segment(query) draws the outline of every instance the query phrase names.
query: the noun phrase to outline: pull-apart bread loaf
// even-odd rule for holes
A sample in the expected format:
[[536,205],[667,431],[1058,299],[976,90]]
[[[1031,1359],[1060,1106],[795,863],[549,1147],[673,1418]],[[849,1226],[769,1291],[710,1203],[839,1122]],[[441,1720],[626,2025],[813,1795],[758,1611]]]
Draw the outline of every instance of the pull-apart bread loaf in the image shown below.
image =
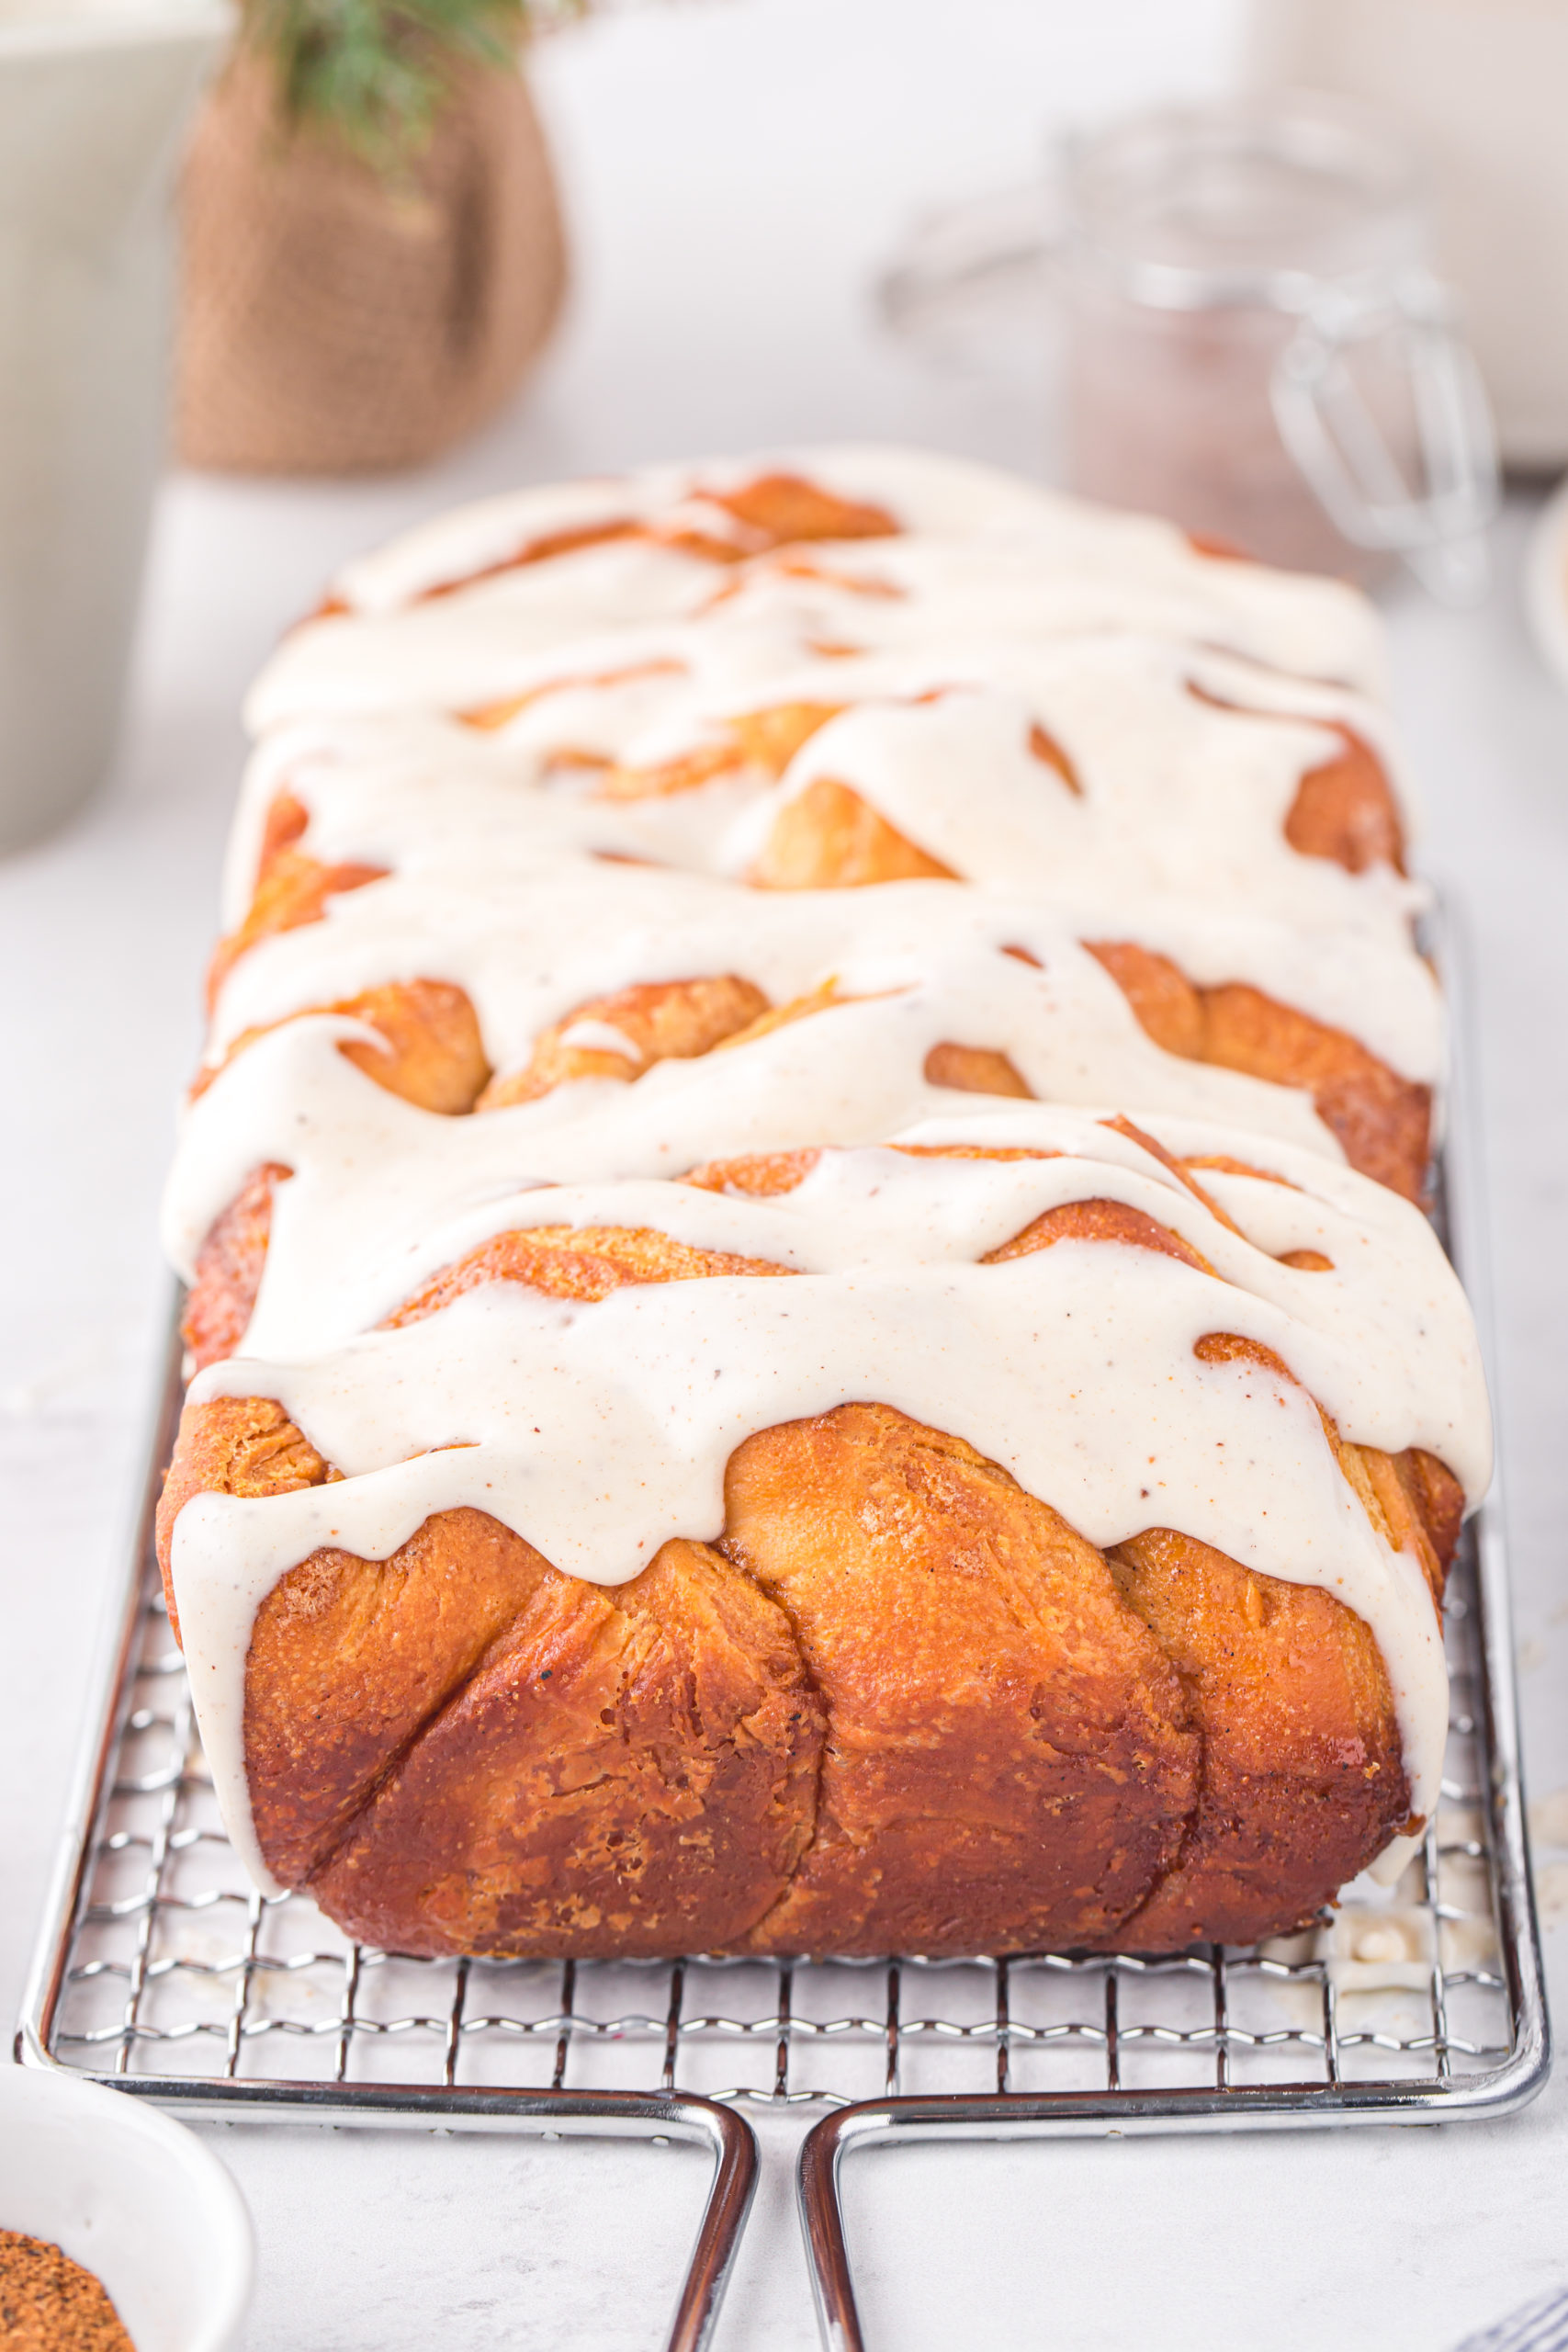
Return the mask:
[[160,1515],[161,1557],[230,1834],[264,1885],[304,1886],[353,1934],[410,1952],[567,1955],[1168,1949],[1292,1929],[1414,1831],[1435,1804],[1446,1723],[1441,1589],[1462,1516],[1489,1476],[1487,1410],[1467,1307],[1421,1208],[1444,1045],[1382,708],[1375,621],[1352,591],[1201,553],[1165,525],[1093,513],[977,468],[886,450],[840,450],[654,471],[499,500],[431,526],[349,570],[260,681],[204,1057],[166,1203],[195,1375]]

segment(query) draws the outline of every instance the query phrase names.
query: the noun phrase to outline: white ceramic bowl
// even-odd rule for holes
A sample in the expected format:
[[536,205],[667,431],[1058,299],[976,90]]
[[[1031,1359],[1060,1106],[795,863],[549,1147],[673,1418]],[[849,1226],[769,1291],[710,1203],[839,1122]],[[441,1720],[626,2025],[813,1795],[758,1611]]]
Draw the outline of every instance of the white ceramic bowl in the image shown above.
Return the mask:
[[254,2247],[250,2218],[234,2181],[199,2138],[137,2097],[51,2072],[0,2064],[0,2226],[51,2242],[102,2279],[138,2352],[231,2352],[238,2345],[252,2283]]

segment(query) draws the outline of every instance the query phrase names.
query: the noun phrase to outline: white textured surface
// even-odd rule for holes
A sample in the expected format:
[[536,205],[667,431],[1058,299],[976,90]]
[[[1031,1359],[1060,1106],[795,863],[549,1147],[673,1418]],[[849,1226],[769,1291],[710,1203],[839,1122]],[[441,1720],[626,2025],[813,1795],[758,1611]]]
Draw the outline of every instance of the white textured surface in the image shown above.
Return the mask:
[[[92,1612],[114,1562],[163,1294],[152,1227],[177,1086],[196,1050],[195,981],[211,932],[220,849],[239,768],[239,695],[287,618],[312,602],[329,568],[428,511],[508,483],[640,458],[818,435],[900,436],[1030,467],[1043,442],[1032,388],[923,375],[875,334],[867,277],[912,211],[1027,175],[1045,123],[1174,87],[1200,89],[1224,68],[1229,0],[737,0],[629,15],[558,41],[540,77],[572,187],[580,288],[570,330],[528,401],[481,440],[431,474],[382,485],[303,490],[173,482],[162,515],[135,719],[112,793],[58,842],[0,869],[0,994],[5,1077],[0,1449],[7,1536],[0,1573],[0,2006],[16,2007],[76,1740]],[[887,2154],[846,2172],[869,2341],[911,2352],[970,2344],[1303,2352],[1326,2343],[1436,2352],[1568,2275],[1561,2220],[1568,2094],[1560,2082],[1522,2119],[1482,2130]],[[1500,588],[1483,614],[1460,617],[1395,600],[1396,702],[1429,807],[1428,864],[1459,898],[1474,932],[1507,1463],[1532,1788],[1542,1798],[1568,1782],[1568,1579],[1559,1566],[1568,1499],[1562,1335],[1568,1327],[1568,705],[1530,651],[1518,601],[1526,513],[1504,533]],[[246,2129],[220,2135],[258,2220],[261,2283],[247,2352],[654,2346],[661,2338],[705,2170],[684,2151]],[[767,2132],[773,2161],[720,2335],[722,2352],[807,2352],[815,2335],[780,2143]],[[1541,1849],[1542,1894],[1568,1911],[1568,1850]],[[1560,1995],[1568,1994],[1568,1933],[1547,1930]]]

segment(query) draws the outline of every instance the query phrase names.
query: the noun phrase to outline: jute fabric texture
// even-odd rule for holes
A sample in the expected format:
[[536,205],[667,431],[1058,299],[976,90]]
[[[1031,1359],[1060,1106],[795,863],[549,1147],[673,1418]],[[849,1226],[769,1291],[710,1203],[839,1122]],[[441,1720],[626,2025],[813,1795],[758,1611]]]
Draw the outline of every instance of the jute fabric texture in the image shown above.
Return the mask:
[[565,281],[565,247],[549,155],[522,72],[459,69],[428,148],[392,186],[321,130],[287,125],[267,62],[241,51],[215,86],[197,128],[184,173],[182,318],[177,367],[176,428],[180,457],[194,467],[257,474],[348,474],[393,469],[427,460],[479,425],[506,400],[546,339],[559,306]]

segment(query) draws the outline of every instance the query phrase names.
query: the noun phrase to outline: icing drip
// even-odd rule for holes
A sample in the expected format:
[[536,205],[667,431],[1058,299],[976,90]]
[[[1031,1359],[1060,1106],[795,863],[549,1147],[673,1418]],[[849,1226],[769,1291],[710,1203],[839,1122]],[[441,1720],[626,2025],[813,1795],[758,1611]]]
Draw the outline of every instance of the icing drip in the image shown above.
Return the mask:
[[[166,1246],[187,1277],[211,1226],[259,1168],[284,1169],[244,1352],[201,1374],[192,1396],[275,1396],[343,1477],[261,1501],[197,1494],[176,1521],[172,1569],[201,1727],[227,1823],[261,1879],[243,1772],[244,1666],[255,1609],[280,1575],[322,1544],[384,1559],[432,1513],[470,1503],[504,1521],[562,1570],[611,1585],[635,1576],[669,1536],[718,1533],[726,1460],[750,1433],[861,1398],[968,1439],[1100,1546],[1169,1525],[1281,1580],[1323,1584],[1371,1626],[1389,1670],[1416,1806],[1433,1803],[1447,1718],[1440,1639],[1418,1560],[1392,1550],[1339,1471],[1317,1408],[1354,1443],[1438,1454],[1476,1500],[1489,1475],[1487,1415],[1470,1320],[1450,1270],[1418,1212],[1350,1170],[1308,1093],[1162,1051],[1085,942],[1134,942],[1204,988],[1240,982],[1353,1037],[1412,1083],[1440,1080],[1444,1048],[1435,989],[1408,936],[1423,891],[1375,859],[1358,872],[1291,847],[1286,828],[1304,779],[1359,742],[1389,770],[1375,621],[1349,590],[1202,558],[1168,526],[1094,513],[978,467],[849,448],[645,473],[523,493],[446,517],[345,571],[332,612],[294,632],[250,698],[259,732],[224,885],[231,928],[247,916],[275,801],[299,803],[292,852],[321,865],[386,869],[231,964],[165,1203]],[[534,1100],[443,1117],[389,1093],[343,1054],[378,1032],[329,1008],[400,980],[465,990],[494,1071],[524,1071],[537,1043],[643,1062],[608,1001],[628,988],[729,980],[790,1014],[633,1078],[571,1078]],[[536,1228],[633,1228],[784,1272],[642,1283],[582,1304],[498,1280],[391,1327],[423,1286],[496,1236]],[[748,884],[807,795],[834,784],[952,879],[788,891]],[[1179,1237],[1199,1266],[1124,1242],[1062,1240],[1034,1254],[981,1263],[1052,1208],[1119,1202]],[[807,1148],[817,1155],[794,1188],[761,1198],[679,1182],[698,1162]],[[764,476],[777,497],[842,501],[848,538],[776,548],[765,525]],[[1031,1102],[953,1091],[939,1047],[1004,1057]],[[1215,1331],[1270,1349],[1294,1377],[1193,1353]],[[1206,1161],[1200,1197],[1160,1155]],[[1150,1146],[1104,1120],[1129,1108]]]
[[[833,569],[909,580],[932,543],[984,541],[974,573],[1029,602],[1032,615],[1108,607],[1118,596],[1160,615],[1155,625],[1196,641],[1227,643],[1284,671],[1382,687],[1382,658],[1376,620],[1364,599],[1338,583],[1205,559],[1170,525],[1090,507],[983,466],[897,449],[814,447],[699,467],[657,468],[616,479],[528,491],[456,510],[347,567],[333,583],[333,594],[354,616],[377,617],[404,611],[435,588],[482,571],[532,542],[626,516],[673,519],[699,484],[724,490],[774,469],[803,472],[842,497],[883,504],[920,548],[881,540],[860,551],[835,546]],[[265,673],[255,693],[258,709],[280,685],[308,633],[300,631]],[[559,584],[566,565],[620,560],[608,547],[535,569]],[[687,595],[712,596],[716,584],[712,565],[682,577]],[[517,571],[502,583],[527,595],[528,574]],[[716,519],[709,505],[699,519],[711,531]],[[396,677],[386,677],[380,691],[397,692]],[[548,592],[526,601],[548,606]]]
[[[675,856],[707,820],[709,853],[723,851],[724,820],[745,788],[721,785],[623,811],[538,792],[432,755],[428,767],[378,760],[297,763],[288,780],[313,812],[305,846],[324,863],[361,861],[390,867],[395,877],[328,901],[325,920],[256,945],[236,966],[218,1006],[213,1040],[219,1047],[248,1026],[340,998],[344,971],[362,973],[355,988],[412,973],[418,954],[446,960],[419,967],[422,976],[457,978],[479,962],[469,940],[486,922],[538,943],[529,960],[519,939],[507,958],[509,971],[540,970],[564,936],[583,970],[595,959],[562,910],[603,906],[596,968],[623,978],[585,982],[578,1002],[614,985],[675,975],[633,968],[624,934],[684,932],[694,940],[681,970],[746,968],[798,965],[803,936],[828,943],[909,924],[914,905],[925,936],[1006,938],[1006,923],[1080,938],[1131,938],[1168,956],[1200,984],[1243,980],[1356,1036],[1405,1076],[1431,1081],[1442,1071],[1438,1001],[1429,970],[1404,939],[1357,927],[1338,933],[1330,956],[1306,923],[1286,922],[1260,910],[1261,883],[1211,909],[1181,878],[1195,854],[1177,847],[1143,876],[1113,870],[1135,863],[1118,847],[1100,858],[1046,854],[1054,812],[1039,821],[1032,882],[1028,840],[1010,837],[1005,808],[989,834],[993,888],[985,894],[951,886],[884,885],[874,894],[768,892],[720,888],[719,877],[669,869],[640,873],[619,859]],[[509,1057],[532,1012],[500,1005],[501,968],[491,963],[490,985],[498,1055]],[[1358,882],[1324,860],[1290,857],[1325,900]],[[693,955],[730,955],[728,965],[704,967]],[[1039,762],[1022,782],[1038,802]],[[1006,772],[992,775],[1000,800]]]
[[176,1525],[173,1580],[193,1658],[203,1740],[233,1819],[242,1813],[243,1663],[255,1609],[281,1573],[322,1544],[386,1558],[434,1512],[471,1504],[518,1530],[560,1569],[609,1584],[635,1576],[668,1536],[719,1533],[725,1461],[751,1431],[869,1396],[975,1442],[1100,1546],[1168,1523],[1283,1580],[1321,1583],[1371,1624],[1389,1672],[1416,1808],[1434,1804],[1447,1714],[1439,1630],[1417,1559],[1390,1550],[1338,1471],[1310,1396],[1255,1366],[1200,1363],[1193,1345],[1216,1328],[1291,1344],[1290,1318],[1184,1265],[1118,1244],[1062,1243],[1009,1265],[876,1268],[839,1275],[708,1280],[637,1287],[584,1307],[547,1300],[508,1283],[472,1292],[423,1321],[292,1363],[240,1357],[200,1374],[192,1394],[272,1395],[346,1476],[343,1482],[255,1502],[207,1494],[186,1504]]

